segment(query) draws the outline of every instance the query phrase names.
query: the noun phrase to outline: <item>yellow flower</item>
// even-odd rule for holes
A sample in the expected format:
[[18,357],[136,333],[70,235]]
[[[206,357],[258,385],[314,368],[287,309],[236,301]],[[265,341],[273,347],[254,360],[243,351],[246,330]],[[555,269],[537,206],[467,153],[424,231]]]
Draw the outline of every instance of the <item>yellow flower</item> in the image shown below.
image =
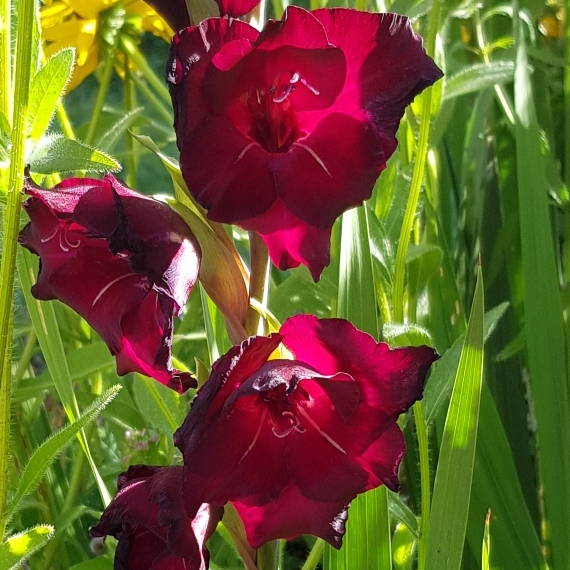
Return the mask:
[[[76,87],[89,75],[94,71],[97,66],[99,57],[99,42],[97,34],[99,30],[101,13],[116,5],[120,0],[45,0],[40,13],[40,19],[43,37],[46,42],[45,54],[48,58],[55,53],[66,47],[74,47],[76,51],[76,65],[68,88],[68,92]],[[151,32],[167,41],[173,36],[173,32],[163,19],[149,6],[141,0],[128,0],[124,4],[127,15],[139,17],[138,27],[142,30]]]

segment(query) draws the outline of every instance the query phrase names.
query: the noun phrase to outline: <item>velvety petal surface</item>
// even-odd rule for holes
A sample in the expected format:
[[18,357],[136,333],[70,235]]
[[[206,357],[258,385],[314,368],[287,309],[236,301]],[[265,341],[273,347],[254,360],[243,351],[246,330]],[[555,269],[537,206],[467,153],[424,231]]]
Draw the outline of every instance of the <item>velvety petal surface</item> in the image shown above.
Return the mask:
[[366,125],[346,115],[333,113],[321,121],[310,135],[295,142],[287,153],[274,157],[270,164],[270,169],[274,176],[276,190],[286,209],[312,226],[321,229],[330,229],[339,213],[360,204],[370,196],[374,184],[384,163],[382,149],[375,136]]
[[163,569],[206,570],[208,566],[209,554],[204,544],[214,530],[223,513],[218,509],[213,510],[207,505],[202,504],[194,518],[187,517],[182,499],[183,472],[181,467],[157,467],[135,466],[119,477],[119,490],[117,495],[105,510],[98,525],[91,529],[91,536],[105,536],[110,534],[119,540],[114,567],[123,570],[159,570]]
[[318,9],[312,13],[323,25],[330,43],[341,48],[347,60],[347,76],[344,89],[335,106],[339,112],[352,114],[359,108],[369,113],[381,142],[384,153],[384,161],[390,157],[397,145],[395,135],[405,108],[421,91],[442,77],[442,72],[424,51],[422,38],[414,32],[408,18],[397,14],[380,14],[347,9]]
[[239,501],[232,502],[244,523],[249,543],[255,548],[259,547],[268,542],[279,538],[293,539],[302,534],[312,534],[322,538],[336,548],[340,548],[345,530],[345,524],[347,516],[346,506],[328,502],[319,502],[308,499],[299,493],[298,489],[290,485],[276,500],[261,506]]
[[171,369],[171,343],[174,312],[184,305],[198,275],[201,250],[185,222],[166,205],[137,194],[109,174],[104,180],[86,179],[68,179],[50,191],[39,188],[28,179],[25,184],[25,191],[32,196],[23,204],[31,222],[20,232],[20,243],[41,257],[37,284],[31,289],[35,297],[42,300],[59,299],[83,316],[101,336],[117,360],[118,374],[136,371],[148,375],[181,392],[195,383],[190,375]]
[[311,315],[297,315],[287,320],[280,330],[284,343],[293,353],[297,359],[320,369],[324,374],[333,374],[339,371],[347,372],[356,379],[362,393],[362,399],[371,406],[382,410],[391,416],[396,416],[409,408],[413,402],[421,398],[425,377],[430,366],[437,356],[434,350],[426,346],[390,349],[386,343],[378,343],[369,335],[358,330],[348,321],[341,319],[318,319]]
[[443,74],[426,54],[421,40],[405,17],[393,14],[374,14],[348,9],[322,9],[311,12],[291,5],[279,21],[269,20],[260,34],[246,25],[231,26],[214,18],[175,37],[167,76],[171,86],[183,175],[192,193],[214,221],[236,224],[260,233],[268,246],[273,263],[283,269],[306,264],[316,280],[329,261],[328,243],[331,225],[341,213],[369,198],[376,179],[397,146],[395,135],[406,106],[419,93]]
[[239,221],[238,223],[242,228],[259,233],[267,246],[272,263],[278,268],[283,270],[303,264],[308,267],[314,280],[318,281],[323,270],[330,263],[330,243],[331,229],[318,229],[300,219],[288,211],[279,199],[267,214],[254,218]]
[[216,0],[220,11],[220,16],[228,16],[231,18],[237,18],[247,14],[255,8],[259,4],[259,0]]
[[[278,333],[267,337],[253,337],[233,348],[215,363],[211,377],[198,393],[195,403],[182,426],[175,434],[175,443],[184,455],[185,487],[193,491],[185,499],[186,511],[194,513],[201,501],[217,505],[232,501],[244,522],[248,538],[254,547],[276,538],[291,538],[303,533],[312,533],[322,537],[336,547],[340,546],[346,518],[346,507],[358,494],[383,484],[394,490],[398,485],[397,470],[405,450],[404,437],[396,422],[398,416],[420,397],[427,369],[436,356],[430,348],[390,350],[346,321],[339,319],[318,319],[307,314],[287,319]],[[280,341],[293,353],[295,360],[275,358],[274,352]]]

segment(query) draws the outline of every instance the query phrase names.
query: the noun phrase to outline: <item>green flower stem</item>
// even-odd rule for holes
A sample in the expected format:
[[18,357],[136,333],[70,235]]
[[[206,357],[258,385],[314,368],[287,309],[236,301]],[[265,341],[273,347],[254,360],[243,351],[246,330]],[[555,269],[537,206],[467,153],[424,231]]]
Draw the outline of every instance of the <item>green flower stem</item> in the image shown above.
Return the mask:
[[[127,162],[126,182],[129,187],[136,188],[137,156],[133,137],[128,130],[126,134]],[[124,95],[125,109],[127,113],[133,112],[137,105],[135,85],[132,78],[132,74],[129,65],[129,56],[125,55],[126,59],[125,66]]]
[[0,0],[0,95],[1,104],[0,109],[7,119],[10,120],[12,113],[12,101],[11,68],[10,64],[11,60],[10,47],[11,18],[10,5],[10,0]]
[[62,101],[57,104],[56,113],[57,119],[59,123],[66,138],[74,140],[76,139],[73,128],[69,119]]
[[[259,304],[263,304],[265,295],[269,259],[267,247],[260,236],[254,232],[249,232],[250,246],[250,283],[249,296],[250,300],[255,299]],[[246,319],[245,329],[249,336],[257,334],[258,329],[261,317],[260,313],[250,305]]]
[[28,368],[37,342],[37,336],[33,327],[31,327],[26,343],[12,380],[13,389],[16,389],[17,386]]
[[[12,341],[14,294],[14,281],[22,196],[21,191],[24,175],[24,156],[26,123],[28,112],[32,50],[29,32],[33,25],[35,0],[19,0],[19,14],[20,20],[17,34],[14,109],[7,203],[4,211],[2,261],[0,268],[0,355],[2,359],[0,383],[0,513],[5,512],[9,462],[11,371]],[[0,540],[4,535],[5,521],[0,526]]]
[[[421,185],[424,174],[429,139],[431,99],[432,87],[424,91],[422,97],[420,130],[410,191],[399,239],[396,258],[392,297],[393,301],[394,322],[404,322],[404,278],[407,252],[412,228],[420,193]],[[434,0],[431,11],[429,33],[426,45],[426,51],[432,58],[435,51],[435,43],[439,24],[440,0]]]
[[87,135],[85,139],[85,143],[89,144],[93,143],[100,118],[109,89],[113,71],[115,56],[115,50],[108,52],[104,66],[100,84],[94,108]]
[[418,544],[418,570],[425,570],[426,566],[427,545],[427,541],[429,529],[431,502],[431,496],[429,454],[428,439],[427,430],[424,417],[422,401],[417,401],[413,407],[420,458],[421,500],[421,509],[420,534]]
[[154,88],[161,98],[167,105],[171,105],[171,99],[169,91],[163,79],[159,78],[152,69],[134,41],[128,36],[121,33],[119,41],[121,49],[129,56],[136,67],[143,75],[150,85]]
[[132,73],[131,76],[137,88],[140,92],[154,108],[158,113],[169,125],[173,125],[173,116],[171,111],[165,107],[163,103],[159,100],[149,88],[147,84],[141,79],[137,73]]
[[315,542],[301,570],[314,570],[320,561],[323,555],[325,543],[322,539],[318,538]]

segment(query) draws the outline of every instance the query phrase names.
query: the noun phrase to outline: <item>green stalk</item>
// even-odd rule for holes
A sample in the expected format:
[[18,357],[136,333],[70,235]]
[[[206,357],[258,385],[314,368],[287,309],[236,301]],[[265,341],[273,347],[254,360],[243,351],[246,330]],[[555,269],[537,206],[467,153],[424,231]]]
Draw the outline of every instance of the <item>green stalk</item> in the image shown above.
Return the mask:
[[56,115],[59,123],[66,138],[74,140],[76,139],[73,128],[67,114],[62,101],[59,101],[56,110]]
[[[126,183],[131,187],[136,187],[137,157],[133,137],[128,130],[126,134],[127,162],[127,166]],[[129,56],[125,53],[125,70],[124,91],[125,111],[128,113],[132,112],[136,107],[136,94],[135,85],[132,78],[132,74],[129,65]]]
[[[35,5],[34,0],[19,0],[19,22],[16,47],[17,53],[16,64],[14,108],[8,191],[3,223],[3,236],[2,263],[0,267],[0,356],[2,360],[2,375],[0,379],[0,513],[5,512],[9,459],[11,372],[12,338],[14,295],[14,282],[22,195],[20,191],[23,185],[24,171],[24,158],[26,123],[28,113],[32,50],[29,32],[32,29]],[[0,539],[5,531],[3,522],[0,527]]]
[[12,114],[12,96],[11,73],[11,64],[10,41],[11,25],[10,0],[0,0],[0,95],[1,105],[0,110],[9,121]]
[[162,118],[170,125],[173,123],[173,116],[170,110],[165,107],[163,103],[159,100],[149,88],[147,84],[135,73],[132,73],[131,76],[138,89],[141,93],[155,109]]
[[[265,295],[269,259],[267,247],[260,236],[254,232],[249,232],[250,246],[250,280],[249,299],[254,299],[259,303],[263,304]],[[261,317],[260,313],[250,305],[246,319],[245,329],[249,336],[257,334],[258,329]]]
[[[407,251],[424,173],[427,153],[430,128],[431,87],[425,90],[422,96],[421,117],[420,131],[410,191],[399,239],[395,265],[395,271],[392,296],[394,312],[394,321],[403,323],[404,309],[404,279]],[[435,51],[435,43],[439,24],[440,0],[434,0],[431,11],[429,33],[426,45],[426,51],[432,58]]]
[[423,405],[421,401],[414,403],[413,410],[414,414],[420,459],[421,497],[421,509],[420,534],[418,544],[418,570],[426,570],[427,543],[429,528],[431,501],[430,471],[428,437],[423,411]]
[[16,389],[19,383],[30,364],[30,361],[37,343],[37,336],[33,327],[32,326],[25,345],[12,380],[13,389]]
[[124,34],[120,35],[119,43],[122,50],[129,56],[136,67],[143,75],[148,82],[157,92],[161,98],[167,105],[171,106],[171,99],[169,91],[163,79],[159,78],[152,69],[134,41],[128,36]]
[[94,139],[104,105],[109,89],[113,71],[115,56],[115,51],[114,49],[108,53],[104,66],[100,84],[94,108],[87,135],[85,139],[85,143],[92,144]]
[[320,561],[323,555],[325,543],[323,539],[318,538],[315,542],[301,570],[314,570]]

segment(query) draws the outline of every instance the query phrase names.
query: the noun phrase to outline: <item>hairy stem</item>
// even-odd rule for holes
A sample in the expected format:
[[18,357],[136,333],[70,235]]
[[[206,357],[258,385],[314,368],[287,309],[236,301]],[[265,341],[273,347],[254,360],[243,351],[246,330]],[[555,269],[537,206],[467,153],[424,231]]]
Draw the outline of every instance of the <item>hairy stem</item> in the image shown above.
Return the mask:
[[[0,268],[0,355],[2,359],[0,385],[0,514],[5,512],[9,459],[11,371],[14,288],[14,282],[22,195],[20,190],[23,186],[25,138],[32,65],[32,48],[29,32],[33,25],[35,4],[33,0],[19,0],[19,14],[20,20],[18,28],[13,121],[12,126],[12,146],[10,156],[10,164],[7,202],[4,214],[3,231],[2,262]],[[0,540],[5,529],[5,520],[0,525]],[[10,96],[4,92],[3,97]]]

